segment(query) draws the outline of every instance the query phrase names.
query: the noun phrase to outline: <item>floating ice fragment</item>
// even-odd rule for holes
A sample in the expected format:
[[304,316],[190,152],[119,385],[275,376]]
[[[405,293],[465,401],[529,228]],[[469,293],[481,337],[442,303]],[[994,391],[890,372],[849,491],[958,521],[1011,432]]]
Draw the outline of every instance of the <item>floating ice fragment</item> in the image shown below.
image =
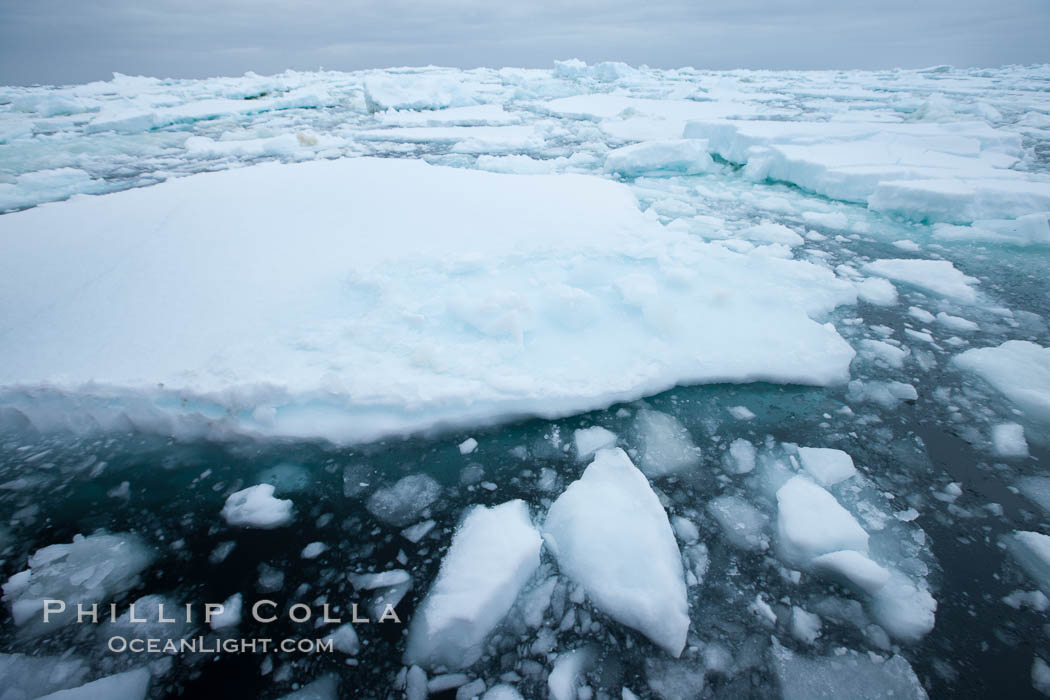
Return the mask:
[[833,495],[806,477],[794,476],[777,491],[779,544],[786,559],[790,562],[803,565],[820,555],[841,550],[850,549],[866,554],[868,550],[868,535],[851,514],[839,504]]
[[637,413],[634,423],[634,428],[640,452],[639,467],[648,477],[658,477],[693,468],[700,463],[701,452],[685,428],[674,416],[654,410],[644,409]]
[[460,669],[471,665],[480,657],[484,640],[510,609],[523,586],[539,565],[541,537],[532,525],[526,504],[518,499],[490,508],[475,506],[466,516],[454,535],[450,549],[443,559],[438,575],[412,619],[404,659],[406,664],[417,664],[429,668],[444,665],[451,669]]
[[441,486],[430,476],[423,474],[415,474],[403,478],[390,487],[378,489],[367,502],[367,508],[375,517],[383,522],[396,527],[404,527],[411,524],[420,518],[429,506],[437,500],[441,492]]
[[461,455],[467,455],[473,453],[477,448],[478,444],[477,440],[471,437],[472,438],[468,438],[458,445],[458,448]]
[[819,484],[826,487],[834,485],[851,477],[857,473],[851,456],[842,450],[827,448],[801,447],[798,449],[800,461],[803,467]]
[[545,542],[558,561],[561,571],[583,587],[591,601],[612,618],[643,633],[676,658],[683,649],[689,622],[682,559],[664,508],[644,477],[620,448],[599,451],[579,480],[572,483],[550,508],[543,529]]
[[585,461],[591,458],[597,450],[614,447],[618,439],[616,434],[600,426],[594,426],[589,428],[579,429],[574,432],[574,441],[577,461]]
[[228,524],[235,527],[270,529],[288,525],[293,519],[293,505],[291,500],[276,499],[273,495],[275,488],[270,484],[259,484],[231,494],[227,499],[221,513]]

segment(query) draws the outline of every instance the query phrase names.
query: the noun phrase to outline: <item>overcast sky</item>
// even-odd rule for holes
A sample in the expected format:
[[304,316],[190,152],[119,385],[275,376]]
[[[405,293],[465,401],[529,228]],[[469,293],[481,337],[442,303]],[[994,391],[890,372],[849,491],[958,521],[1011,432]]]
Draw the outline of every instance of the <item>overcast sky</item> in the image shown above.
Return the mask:
[[921,67],[945,63],[963,66],[1050,62],[1050,0],[636,0],[533,1],[431,0],[0,0],[0,84],[70,83],[109,78],[112,71],[172,78],[278,72],[287,68],[348,70],[399,65],[501,66],[550,67],[555,58],[579,57],[587,61],[616,60],[659,67],[735,68],[838,68]]

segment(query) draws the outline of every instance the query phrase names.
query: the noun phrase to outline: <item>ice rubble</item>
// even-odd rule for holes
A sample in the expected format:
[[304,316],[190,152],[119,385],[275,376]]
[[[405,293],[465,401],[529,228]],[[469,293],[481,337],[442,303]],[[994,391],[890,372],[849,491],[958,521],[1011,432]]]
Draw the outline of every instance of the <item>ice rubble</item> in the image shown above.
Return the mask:
[[439,497],[442,490],[440,484],[427,474],[416,474],[404,477],[391,486],[378,489],[371,495],[367,503],[368,510],[379,520],[395,527],[403,527],[413,524],[422,518],[427,510]]
[[1017,562],[1045,594],[1050,595],[1050,537],[1041,533],[1029,531],[1016,531],[1003,537],[1003,541],[1007,549]]
[[689,623],[682,558],[666,513],[642,472],[637,469],[622,449],[601,450],[578,480],[569,485],[551,506],[543,526],[543,535],[547,546],[557,559],[561,571],[583,587],[592,603],[615,620],[641,632],[674,657],[679,656],[684,646]]
[[[594,177],[502,175],[432,166],[413,160],[359,158],[285,165],[270,164],[173,180],[152,187],[73,200],[0,217],[0,234],[9,242],[0,261],[0,354],[0,404],[16,407],[42,429],[68,427],[86,419],[104,428],[129,421],[140,429],[193,434],[214,430],[358,441],[441,424],[475,422],[523,414],[564,415],[660,391],[678,383],[762,380],[822,385],[845,382],[854,352],[832,327],[813,320],[856,298],[853,285],[812,263],[729,249],[662,226],[643,215],[627,187]],[[171,327],[194,329],[172,337]]]
[[793,476],[777,491],[778,513],[777,524],[779,545],[785,558],[798,564],[806,564],[821,555],[842,550],[854,550],[866,555],[868,548],[868,534],[848,511],[840,505],[832,494],[805,476]]
[[538,567],[542,539],[531,523],[527,505],[516,499],[491,508],[477,506],[468,513],[454,535],[451,547],[443,560],[437,577],[411,621],[404,658],[406,664],[417,664],[427,667],[445,666],[453,670],[470,666],[481,656],[485,639],[508,612],[522,587]]
[[56,691],[81,685],[88,673],[89,667],[85,661],[73,657],[31,656],[24,654],[0,654],[0,686],[4,689],[0,696],[6,700],[20,700],[40,697]]
[[640,454],[639,467],[648,477],[662,476],[691,469],[700,463],[701,451],[695,444],[686,429],[674,416],[658,411],[645,409],[638,412],[633,425]]
[[[100,532],[89,536],[76,535],[71,544],[56,544],[41,548],[28,558],[28,569],[12,576],[3,586],[3,600],[8,603],[14,623],[31,634],[43,633],[76,620],[77,604],[89,611],[92,604],[103,603],[135,587],[139,582],[139,576],[154,560],[156,554],[136,535],[128,533],[111,534]],[[63,611],[49,614],[49,622],[44,623],[44,600],[57,600],[66,603]]]

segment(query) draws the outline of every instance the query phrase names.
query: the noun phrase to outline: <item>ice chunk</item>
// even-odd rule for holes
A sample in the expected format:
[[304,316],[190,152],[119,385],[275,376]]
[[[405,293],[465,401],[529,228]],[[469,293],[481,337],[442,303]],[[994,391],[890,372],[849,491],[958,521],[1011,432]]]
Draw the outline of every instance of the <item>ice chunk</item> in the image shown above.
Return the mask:
[[301,552],[301,557],[305,559],[312,559],[316,558],[326,551],[329,548],[322,542],[312,542],[304,547]]
[[880,340],[870,339],[863,339],[860,343],[860,351],[862,356],[868,358],[873,358],[891,368],[898,369],[902,368],[906,357],[909,355],[908,351],[897,346]]
[[634,422],[634,426],[640,452],[639,467],[648,477],[658,477],[693,468],[699,464],[702,452],[694,443],[687,430],[674,416],[654,410],[644,409],[638,412]]
[[707,506],[707,511],[720,525],[727,539],[736,547],[747,550],[765,550],[769,544],[766,532],[769,521],[768,517],[740,498],[733,496],[720,496],[710,501]]
[[227,499],[221,513],[228,524],[235,527],[270,529],[287,525],[294,519],[292,501],[274,498],[275,487],[270,484],[259,484],[231,494]]
[[1045,696],[1050,696],[1050,667],[1044,660],[1035,655],[1030,674],[1032,687]]
[[847,399],[852,402],[865,402],[877,404],[888,410],[892,410],[900,403],[904,401],[914,401],[918,399],[917,391],[912,385],[896,381],[880,381],[874,380],[868,381],[854,380],[848,383],[847,394]]
[[759,224],[753,225],[737,232],[737,237],[754,242],[781,244],[792,247],[802,245],[804,241],[796,232],[781,224],[765,221]]
[[896,289],[891,282],[882,278],[873,277],[865,279],[857,284],[858,296],[865,301],[874,305],[881,306],[891,306],[896,304],[898,300],[898,295]]
[[649,173],[696,174],[711,170],[714,164],[704,142],[690,139],[678,140],[650,141],[623,147],[611,151],[606,155],[605,171],[631,177],[635,177]]
[[866,593],[874,594],[890,581],[890,572],[859,552],[851,550],[842,550],[821,555],[811,560],[810,566],[814,571],[849,582]]
[[779,544],[786,559],[800,565],[808,564],[815,557],[832,552],[848,549],[867,554],[868,548],[868,535],[851,514],[839,504],[833,495],[806,477],[794,476],[777,491]]
[[956,367],[977,375],[1012,402],[1025,414],[1025,418],[1037,424],[1043,430],[1039,436],[1045,441],[1050,433],[1050,350],[1028,341],[1010,340],[998,346],[967,350],[951,360]]
[[1029,453],[1027,443],[1025,439],[1023,426],[1016,423],[1002,423],[992,427],[991,435],[992,443],[995,454],[1001,457],[1014,458],[1027,457]]
[[454,535],[450,549],[443,560],[437,577],[412,619],[405,654],[405,663],[429,667],[444,665],[451,669],[460,669],[471,665],[480,657],[484,640],[510,609],[522,587],[539,565],[541,537],[531,523],[527,506],[523,501],[515,500],[490,508],[477,506],[468,513]]
[[338,700],[339,696],[339,676],[333,672],[325,675],[318,679],[313,681],[300,689],[291,693],[282,696],[277,700]]
[[426,520],[406,528],[401,531],[401,535],[411,542],[417,543],[421,540],[435,527],[436,523],[434,520]]
[[664,509],[644,476],[620,448],[599,452],[578,481],[572,483],[550,508],[543,528],[544,540],[564,573],[583,587],[591,601],[612,618],[643,633],[675,658],[683,649],[689,622],[682,558]]
[[87,663],[74,657],[42,656],[28,656],[24,654],[0,654],[0,686],[3,690],[0,695],[5,700],[18,700],[39,697],[43,695],[82,684],[89,669]]
[[1020,566],[1024,569],[1045,594],[1050,595],[1050,536],[1030,531],[1016,531],[1003,537],[1007,549]]
[[356,631],[351,623],[346,623],[338,627],[331,633],[325,637],[325,640],[332,640],[333,648],[349,656],[356,656],[360,648],[360,643]]
[[933,629],[935,622],[936,601],[929,592],[923,582],[915,583],[898,570],[890,569],[890,580],[874,593],[869,604],[870,611],[881,626],[894,638],[909,642],[915,642]]
[[594,665],[597,656],[594,649],[590,647],[582,647],[571,651],[559,654],[555,660],[553,669],[548,677],[548,687],[552,700],[578,700],[577,689],[582,676]]
[[834,485],[851,477],[857,473],[851,456],[842,450],[827,448],[801,447],[798,449],[800,461],[803,467],[819,484],[826,487]]
[[772,649],[773,670],[779,682],[783,700],[816,700],[820,698],[849,698],[853,700],[927,700],[927,695],[914,671],[903,657],[896,655],[889,659],[874,659],[867,655],[848,650],[844,655],[816,658],[808,658],[794,653],[784,647],[774,637]]
[[671,519],[672,526],[676,535],[685,543],[690,544],[697,542],[699,539],[699,531],[696,525],[690,520],[682,516],[675,515]]
[[489,688],[483,696],[483,700],[523,700],[523,696],[513,685],[502,683]]
[[937,322],[953,331],[960,332],[970,332],[979,330],[980,326],[974,322],[964,318],[948,314],[944,312],[939,312],[936,317]]
[[[71,544],[55,544],[37,550],[28,560],[28,569],[12,576],[3,587],[3,600],[9,604],[15,624],[34,634],[73,622],[77,604],[82,604],[88,609],[94,603],[102,603],[131,589],[139,583],[139,575],[155,560],[155,554],[138,536],[130,533],[109,534],[97,533],[87,537],[75,535]],[[65,602],[65,611],[50,614],[48,623],[44,624],[45,599]]]
[[367,509],[379,520],[395,527],[405,527],[420,519],[428,508],[437,500],[441,492],[441,486],[430,476],[423,474],[415,474],[403,478],[390,487],[378,489],[367,502]]
[[97,700],[101,698],[117,700],[142,700],[146,698],[151,679],[150,672],[143,667],[105,677],[71,689],[61,690],[42,697],[40,700]]
[[243,600],[241,593],[236,593],[228,598],[222,605],[222,610],[212,615],[210,621],[210,625],[212,629],[217,630],[235,627],[240,624],[242,612]]
[[1045,511],[1050,512],[1050,477],[1030,476],[1020,478],[1017,483],[1017,487],[1024,496],[1040,506]]
[[471,437],[472,438],[468,438],[458,445],[458,448],[461,455],[467,455],[473,453],[477,448],[478,444],[477,440]]
[[600,426],[594,426],[589,428],[579,429],[574,432],[574,441],[576,454],[578,461],[585,461],[591,458],[597,450],[614,447],[618,439],[616,434]]
[[866,272],[873,274],[967,303],[976,302],[977,295],[972,285],[978,281],[962,273],[950,261],[940,260],[912,259],[881,259],[866,264],[861,268]]
[[754,445],[749,441],[743,438],[737,438],[731,442],[727,452],[723,460],[725,467],[730,473],[737,474],[743,474],[751,472],[755,468],[756,462],[756,451]]
[[798,606],[793,606],[790,629],[793,637],[806,644],[813,644],[821,633],[822,623],[819,615],[811,613]]

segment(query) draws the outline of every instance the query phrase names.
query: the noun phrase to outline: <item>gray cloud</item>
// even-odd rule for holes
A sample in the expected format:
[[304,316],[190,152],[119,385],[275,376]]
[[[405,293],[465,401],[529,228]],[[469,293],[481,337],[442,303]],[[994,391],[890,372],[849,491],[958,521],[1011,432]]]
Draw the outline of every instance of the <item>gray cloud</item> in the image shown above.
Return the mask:
[[0,0],[0,83],[67,83],[108,78],[113,71],[167,77],[197,77],[324,67],[345,70],[396,65],[506,66],[549,67],[555,58],[578,57],[588,61],[618,60],[657,67],[840,68],[916,67],[945,63],[962,66],[1050,62],[1050,2],[1046,0],[1004,0],[995,3],[970,0],[887,0],[881,3],[821,0],[787,3],[775,0],[739,0],[734,2],[589,0],[571,3],[544,1],[499,4],[477,0],[393,0],[387,1],[273,0]]

